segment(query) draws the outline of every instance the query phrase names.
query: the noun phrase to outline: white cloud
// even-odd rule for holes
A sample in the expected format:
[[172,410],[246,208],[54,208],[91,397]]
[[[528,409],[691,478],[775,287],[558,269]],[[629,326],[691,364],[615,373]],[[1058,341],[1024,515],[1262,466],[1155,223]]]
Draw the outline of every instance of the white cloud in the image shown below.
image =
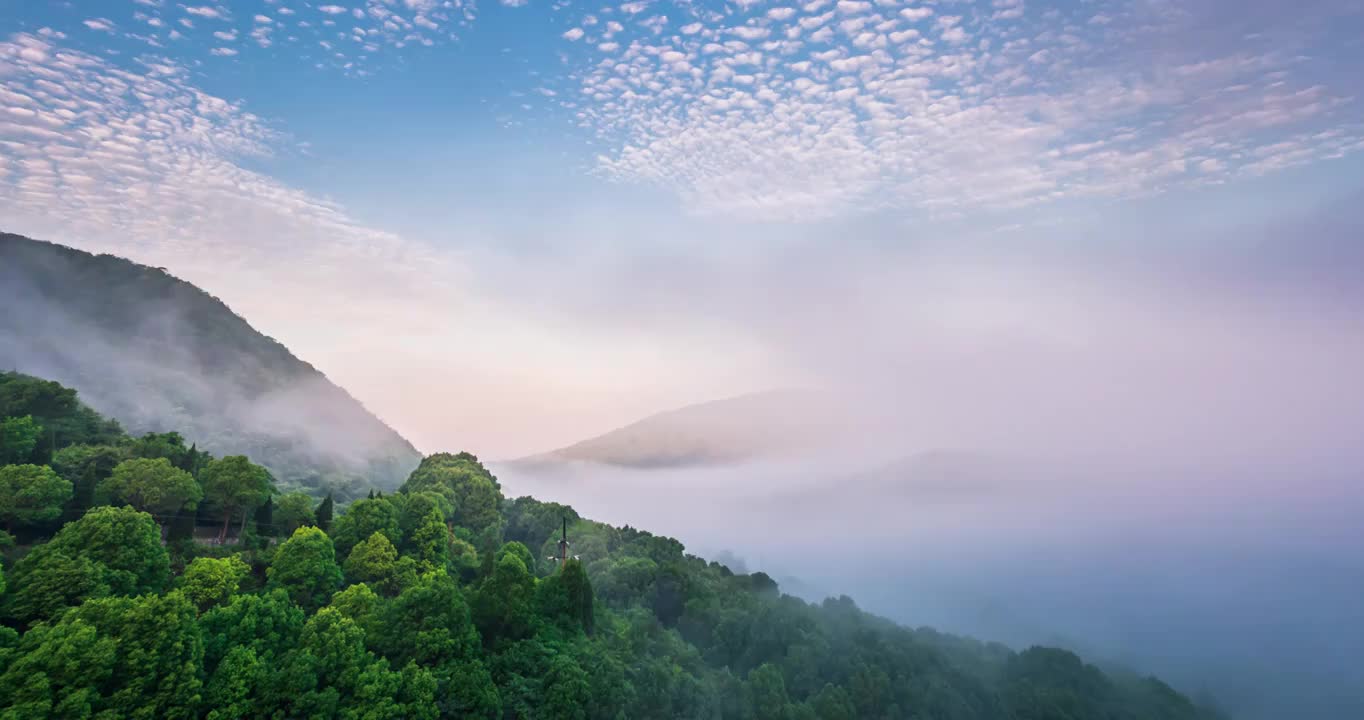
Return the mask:
[[114,28],[114,24],[111,20],[104,18],[96,18],[94,19],[88,19],[82,22],[85,26],[93,30],[104,32],[113,32]]
[[348,9],[342,6],[334,5],[322,5],[317,8],[320,12],[331,15],[338,15],[347,13]]
[[[813,1],[800,7],[771,9],[758,16],[710,14],[654,39],[637,27],[607,29],[623,37],[598,46],[604,52],[624,51],[578,70],[582,88],[571,109],[607,149],[598,158],[598,172],[615,180],[653,185],[673,192],[695,213],[790,219],[891,207],[945,214],[1016,208],[1068,197],[1141,195],[1209,178],[1252,174],[1350,152],[1363,145],[1361,125],[1340,125],[1359,104],[1348,94],[1289,78],[1302,59],[1283,56],[1217,55],[1199,45],[1188,48],[1188,61],[1152,66],[1138,44],[1157,41],[1175,19],[1154,15],[1118,37],[1088,38],[1079,31],[1093,14],[1077,7],[1066,15],[1024,15],[1022,0],[994,0],[986,13],[936,16],[932,8],[862,0]],[[1304,129],[1294,143],[1277,148],[1267,127]],[[909,25],[934,18],[929,34]],[[787,24],[785,32],[772,33],[774,19]]]
[[189,14],[205,18],[214,19],[226,19],[226,13],[221,9],[209,6],[189,6],[184,8],[185,12]]
[[575,27],[562,34],[564,38],[571,41],[575,41],[581,39],[585,34],[583,30]]
[[232,48],[220,47],[216,47],[211,50],[211,54],[215,56],[220,56],[229,57],[238,55],[238,50]]
[[235,29],[230,31],[215,31],[213,34],[215,38],[225,41],[232,41],[237,39],[237,32]]

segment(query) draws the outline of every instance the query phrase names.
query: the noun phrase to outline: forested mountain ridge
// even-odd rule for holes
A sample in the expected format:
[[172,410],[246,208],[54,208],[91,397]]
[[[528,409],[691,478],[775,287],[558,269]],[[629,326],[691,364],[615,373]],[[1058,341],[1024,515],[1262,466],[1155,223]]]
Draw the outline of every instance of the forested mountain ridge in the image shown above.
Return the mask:
[[[787,595],[764,573],[740,574],[686,552],[677,540],[587,520],[566,505],[504,496],[499,481],[470,453],[427,456],[397,492],[358,499],[337,515],[331,497],[317,504],[303,494],[278,495],[265,471],[242,456],[213,458],[170,434],[133,438],[80,404],[69,390],[41,380],[11,375],[0,393],[0,478],[0,523],[16,536],[0,532],[0,718],[279,718],[581,720],[696,718],[720,720],[1220,720],[1155,678],[1102,671],[1064,650],[1036,647],[1021,652],[924,629],[912,630],[864,613],[845,596],[813,605]],[[77,444],[44,447],[44,423],[63,427]],[[567,563],[553,561],[565,520],[572,545]],[[220,541],[205,544],[194,527],[207,522]]]
[[0,363],[0,368],[42,375],[78,389],[86,402],[107,416],[116,418],[134,433],[177,431],[203,448],[219,454],[245,454],[268,466],[279,482],[323,494],[329,490],[348,496],[362,494],[371,486],[395,488],[421,458],[417,450],[314,367],[294,356],[283,344],[261,334],[217,298],[161,270],[109,255],[97,255],[12,234],[0,234]]

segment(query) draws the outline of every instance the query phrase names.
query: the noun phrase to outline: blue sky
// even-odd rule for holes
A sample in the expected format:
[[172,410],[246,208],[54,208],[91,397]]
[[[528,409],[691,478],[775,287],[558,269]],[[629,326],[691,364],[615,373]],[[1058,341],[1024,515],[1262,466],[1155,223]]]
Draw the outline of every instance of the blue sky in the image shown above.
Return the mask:
[[[867,348],[914,308],[957,304],[971,313],[941,313],[915,344],[943,348],[988,326],[991,338],[1088,338],[1041,304],[1008,311],[984,296],[1039,297],[1060,286],[1150,287],[1132,268],[1176,269],[1191,288],[1247,282],[1198,272],[1198,263],[1260,267],[1350,257],[1364,146],[1364,15],[1357,1],[1116,0],[1111,2],[833,0],[802,2],[456,2],[452,0],[209,3],[136,0],[125,2],[6,3],[0,11],[0,201],[9,229],[165,266],[216,294],[335,377],[425,448],[453,443],[513,454],[611,426],[658,407],[861,371],[810,360],[830,336],[792,318],[858,328],[840,341]],[[938,274],[915,290],[893,275],[899,269]],[[1294,227],[1348,228],[1337,236],[1304,238]],[[1075,282],[1040,281],[1036,266]]]

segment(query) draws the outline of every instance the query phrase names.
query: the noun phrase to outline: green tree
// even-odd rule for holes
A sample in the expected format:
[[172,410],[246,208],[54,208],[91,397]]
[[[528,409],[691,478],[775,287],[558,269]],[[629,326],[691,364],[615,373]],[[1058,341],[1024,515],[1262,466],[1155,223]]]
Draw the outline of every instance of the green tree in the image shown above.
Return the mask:
[[223,525],[218,538],[219,544],[225,543],[229,525],[234,516],[241,514],[243,532],[250,512],[266,501],[272,490],[268,472],[263,468],[252,463],[245,456],[228,456],[209,463],[201,472],[201,482],[205,496],[222,513]]
[[397,665],[414,662],[437,670],[438,677],[448,675],[451,664],[477,659],[481,643],[473,624],[468,606],[455,581],[442,569],[423,575],[401,593],[389,606],[384,618],[383,640],[379,644],[385,655]]
[[307,494],[295,492],[281,495],[276,502],[273,514],[273,519],[278,535],[285,537],[291,536],[296,529],[303,526],[316,524],[311,498]]
[[344,514],[334,522],[334,530],[331,534],[334,540],[338,555],[345,558],[357,544],[370,537],[376,532],[384,534],[395,548],[401,540],[397,508],[386,498],[375,498],[359,500],[351,504]]
[[333,518],[334,508],[333,496],[329,492],[325,499],[320,503],[315,512],[316,525],[325,532],[330,532]]
[[0,420],[0,465],[25,463],[31,459],[43,431],[42,427],[35,422],[31,415],[20,417],[11,417]]
[[258,657],[254,649],[248,646],[237,646],[230,650],[209,678],[205,688],[205,706],[211,708],[206,716],[207,720],[234,720],[247,717],[258,717],[265,714],[257,689],[266,683],[270,667]]
[[66,504],[70,516],[78,516],[93,505],[95,489],[100,482],[111,476],[115,467],[126,458],[123,449],[115,446],[78,444],[65,447],[54,454],[51,466],[59,475],[73,484],[73,498]]
[[112,717],[152,720],[163,718],[197,718],[201,697],[201,673],[203,650],[195,622],[195,608],[181,593],[173,592],[164,596],[148,595],[135,598],[108,598],[91,600],[63,615],[53,626],[39,625],[24,636],[20,655],[0,677],[0,703],[7,703],[0,716],[31,718]]
[[119,463],[114,469],[110,477],[100,483],[95,489],[95,501],[100,504],[126,504],[160,518],[176,514],[183,510],[192,512],[203,497],[203,492],[198,483],[189,473],[174,466],[165,458],[136,458]]
[[594,626],[594,604],[592,587],[584,569],[579,561],[570,558],[560,571],[538,582],[537,591],[540,614],[549,620],[571,629],[591,633]]
[[811,703],[817,717],[821,720],[856,720],[857,712],[847,691],[843,688],[827,682],[820,691],[813,699]]
[[467,528],[486,542],[495,542],[500,536],[503,520],[500,510],[503,498],[496,478],[471,454],[465,453],[454,455],[440,453],[425,457],[403,486],[403,491],[410,493],[435,492],[444,496],[452,503],[454,510],[451,518],[456,525]]
[[299,529],[286,541],[280,545],[268,570],[268,587],[284,589],[293,601],[307,610],[314,610],[324,605],[342,583],[342,571],[335,558],[335,550],[330,538],[317,527],[304,527]]
[[30,416],[45,429],[48,439],[58,446],[73,444],[114,444],[123,439],[124,435],[117,422],[103,418],[78,400],[76,391],[53,382],[13,372],[2,372],[0,376],[0,418]]
[[128,454],[134,458],[149,459],[165,459],[175,467],[187,471],[194,471],[194,451],[184,443],[184,438],[177,432],[157,433],[151,432],[135,439],[128,445]]
[[414,527],[408,537],[407,545],[415,558],[428,570],[451,567],[451,536],[443,517],[437,509],[431,509],[421,524]]
[[345,576],[348,581],[354,583],[366,583],[380,593],[386,595],[396,595],[404,585],[409,583],[415,575],[415,569],[410,559],[402,558],[408,562],[401,563],[396,549],[388,538],[381,532],[376,531],[371,536],[354,547],[348,556],[343,566]]
[[746,685],[746,698],[750,716],[756,720],[783,720],[787,715],[790,702],[782,673],[778,666],[770,663],[764,663],[749,673]]
[[28,525],[52,520],[60,516],[62,507],[72,496],[73,489],[71,483],[57,475],[50,467],[34,465],[9,465],[0,468],[0,520],[11,533],[17,525]]
[[[534,624],[535,577],[527,570],[521,554],[504,548],[498,555],[493,572],[482,584],[475,595],[472,609],[474,621],[486,644],[491,648],[529,636]],[[519,543],[508,543],[507,546],[519,546],[523,550]]]
[[236,593],[241,582],[247,575],[250,569],[246,564],[236,557],[216,558],[201,557],[193,560],[186,568],[180,579],[180,588],[195,605],[201,611],[226,602]]
[[275,528],[274,518],[275,504],[274,506],[273,496],[267,496],[265,503],[259,506],[254,513],[255,530],[257,535],[261,537],[273,537],[277,535]]
[[409,547],[413,533],[427,522],[428,517],[432,512],[436,512],[443,524],[448,522],[453,513],[453,506],[448,498],[440,493],[425,491],[413,493],[400,493],[390,498],[399,509],[400,530],[404,541],[400,549],[406,551]]
[[544,685],[544,700],[540,716],[549,720],[587,720],[590,701],[590,688],[587,675],[570,655],[561,653],[556,655],[551,661]]
[[117,659],[117,639],[100,634],[96,627],[86,622],[73,620],[52,625],[40,624],[24,634],[13,661],[0,675],[0,718],[7,720],[55,720],[67,718],[91,718],[100,710],[102,688],[113,675]]
[[286,590],[275,590],[261,595],[241,594],[232,597],[227,603],[216,606],[201,615],[199,621],[205,641],[205,669],[212,674],[233,648],[242,647],[250,648],[257,658],[268,665],[273,665],[296,646],[306,618],[304,611],[292,602]]
[[68,555],[57,551],[49,543],[39,546],[19,560],[14,569],[16,581],[13,594],[7,598],[6,613],[23,624],[52,618],[68,608],[78,605],[86,599],[104,597],[110,594],[108,568],[86,557]]
[[111,591],[119,596],[161,591],[169,581],[169,557],[161,542],[157,525],[150,515],[130,508],[96,507],[74,522],[66,524],[48,544],[55,551],[74,557],[87,557],[107,567],[111,572],[109,579]]

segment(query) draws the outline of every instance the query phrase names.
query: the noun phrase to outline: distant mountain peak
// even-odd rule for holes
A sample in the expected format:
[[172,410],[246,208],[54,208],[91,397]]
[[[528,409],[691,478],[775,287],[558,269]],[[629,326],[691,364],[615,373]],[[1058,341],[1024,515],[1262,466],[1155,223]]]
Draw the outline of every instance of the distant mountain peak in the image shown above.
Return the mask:
[[554,450],[517,460],[520,464],[548,464],[562,462],[583,462],[638,468],[724,464],[806,453],[825,446],[842,432],[844,425],[832,397],[822,391],[801,389],[776,389],[701,402],[663,411],[603,434]]

